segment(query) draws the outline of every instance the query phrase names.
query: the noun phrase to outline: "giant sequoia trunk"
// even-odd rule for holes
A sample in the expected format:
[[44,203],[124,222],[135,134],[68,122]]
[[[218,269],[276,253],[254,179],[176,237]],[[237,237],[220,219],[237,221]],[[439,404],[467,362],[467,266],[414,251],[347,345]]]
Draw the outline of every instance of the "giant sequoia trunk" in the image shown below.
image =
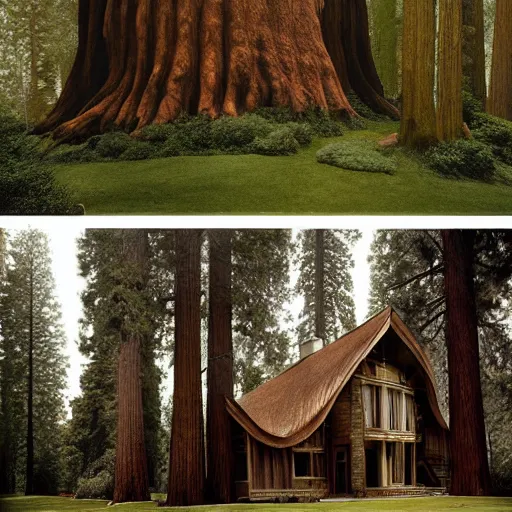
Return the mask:
[[439,21],[438,64],[438,94],[437,117],[437,134],[440,141],[453,141],[462,134],[463,121],[462,98],[462,0],[439,0]]
[[324,41],[340,80],[342,87],[345,92],[352,90],[369,106],[375,111],[389,116],[395,119],[399,119],[399,111],[385,99],[383,87],[377,72],[371,51],[368,15],[366,0],[326,0],[322,16],[322,28]]
[[404,14],[402,70],[402,115],[400,133],[401,143],[412,148],[420,148],[427,147],[437,140],[436,117],[434,98],[435,64],[435,43],[436,29],[435,6],[434,0],[411,0],[404,3]]
[[225,398],[233,396],[233,367],[231,273],[232,233],[228,230],[210,231],[210,244],[209,327],[208,352],[208,372],[207,435],[208,499],[214,503],[230,503],[234,496],[234,487],[233,462],[231,439],[231,422],[226,407]]
[[[121,343],[118,359],[118,378],[117,393],[118,397],[117,412],[117,433],[114,502],[119,503],[125,502],[150,501],[147,461],[144,438],[143,402],[142,393],[141,348],[140,335],[134,331],[133,325],[128,325],[137,319],[130,318],[131,322],[121,328]],[[147,271],[147,233],[142,230],[125,230],[123,234],[124,256],[124,263],[131,268],[135,269],[136,274],[134,282],[130,283],[134,293],[140,292],[145,286]]]
[[507,119],[512,121],[512,2],[509,0],[496,0],[496,13],[491,77],[490,88],[488,103],[488,112],[493,115]]
[[174,390],[167,505],[174,506],[190,506],[199,505],[204,502],[205,467],[204,452],[202,397],[201,368],[201,316],[200,307],[201,295],[200,262],[201,230],[176,230],[176,252],[177,256],[176,271],[175,342]]
[[114,502],[118,503],[129,502],[149,501],[150,499],[146,453],[144,441],[143,404],[142,402],[140,342],[138,336],[129,334],[127,341],[122,342],[119,355],[118,370],[118,410],[117,433],[115,477]]
[[77,60],[58,103],[48,119],[36,128],[36,134],[53,131],[56,138],[75,138],[103,131],[112,126],[132,130],[154,123],[165,123],[173,120],[182,113],[203,113],[214,117],[220,114],[236,115],[263,106],[287,106],[297,111],[316,106],[353,115],[324,44],[318,14],[319,0],[290,1],[286,0],[179,0],[80,0],[80,33]]
[[450,415],[451,471],[451,494],[467,496],[488,494],[490,487],[489,469],[488,465],[479,360],[479,349],[477,325],[477,316],[473,278],[473,247],[474,233],[457,230],[443,230],[442,235],[444,252],[446,309],[447,315],[447,337]]

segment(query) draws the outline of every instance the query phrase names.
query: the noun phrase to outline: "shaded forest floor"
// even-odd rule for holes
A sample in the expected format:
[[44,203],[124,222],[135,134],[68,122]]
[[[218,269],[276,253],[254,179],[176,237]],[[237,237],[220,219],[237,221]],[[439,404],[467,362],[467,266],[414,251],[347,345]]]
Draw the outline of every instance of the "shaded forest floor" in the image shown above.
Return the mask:
[[[294,512],[336,511],[338,510],[376,512],[387,510],[398,512],[429,512],[443,510],[463,510],[467,512],[501,512],[512,511],[512,498],[475,498],[438,497],[434,498],[409,498],[344,502],[340,503],[333,503],[273,505],[263,504],[259,505],[251,504],[210,507],[205,506],[179,509],[193,512],[205,511],[256,512],[265,512],[283,510]],[[0,499],[0,510],[7,512],[24,512],[81,510],[82,511],[112,510],[112,507],[107,507],[108,502],[100,500],[75,500],[67,498],[51,497],[19,497]],[[154,510],[158,508],[155,502],[116,505],[114,509],[130,511],[139,511]],[[158,510],[171,510],[164,507]]]
[[77,201],[84,204],[87,214],[105,215],[116,214],[290,214],[352,214],[479,215],[512,215],[512,186],[500,182],[491,184],[465,179],[444,178],[424,167],[416,157],[397,150],[398,167],[393,175],[346,170],[318,163],[316,157],[317,151],[332,142],[378,140],[398,130],[398,123],[386,122],[369,122],[366,130],[348,131],[342,138],[315,138],[310,147],[302,148],[293,156],[232,155],[204,156],[184,156],[150,160],[121,162],[70,163],[56,166],[56,175],[59,182],[68,186]]

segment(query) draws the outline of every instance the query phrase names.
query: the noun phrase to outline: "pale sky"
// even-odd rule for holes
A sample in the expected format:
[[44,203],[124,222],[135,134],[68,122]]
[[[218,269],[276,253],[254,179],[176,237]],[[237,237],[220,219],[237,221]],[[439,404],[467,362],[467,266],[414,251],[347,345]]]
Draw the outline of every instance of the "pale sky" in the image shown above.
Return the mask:
[[[65,230],[60,226],[45,227],[40,228],[49,236],[53,270],[56,286],[56,294],[61,306],[63,323],[67,339],[66,351],[69,358],[67,401],[80,394],[80,376],[82,365],[88,361],[78,352],[79,320],[82,314],[80,295],[86,283],[78,274],[78,269],[76,241],[82,234],[84,230],[67,226]],[[363,322],[367,314],[367,303],[370,281],[370,271],[367,258],[373,237],[373,230],[363,230],[361,239],[354,248],[355,267],[352,273],[354,284],[354,296],[356,308],[356,316],[358,324]],[[296,319],[302,305],[302,298],[298,297],[291,303],[290,308],[292,314]]]

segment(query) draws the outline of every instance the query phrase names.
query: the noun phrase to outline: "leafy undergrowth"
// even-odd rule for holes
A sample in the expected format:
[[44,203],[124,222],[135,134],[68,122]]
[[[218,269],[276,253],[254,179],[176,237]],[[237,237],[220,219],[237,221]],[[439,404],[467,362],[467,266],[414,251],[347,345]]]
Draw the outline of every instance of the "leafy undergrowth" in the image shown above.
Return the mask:
[[[378,500],[364,500],[333,503],[295,504],[237,504],[226,506],[196,507],[173,509],[194,512],[222,511],[241,512],[272,512],[286,510],[294,512],[337,511],[350,511],[371,512],[384,511],[407,512],[424,512],[458,510],[462,509],[466,512],[503,512],[512,511],[512,498],[472,498],[436,497],[434,498],[409,498]],[[130,511],[167,510],[158,507],[154,502],[124,504],[108,507],[108,502],[99,500],[75,500],[67,498],[47,497],[28,497],[21,496],[5,499],[0,498],[0,508],[6,512],[47,512],[79,510],[83,511],[114,510]]]
[[378,143],[363,140],[361,141],[347,141],[329,144],[317,152],[316,156],[319,163],[326,164],[348,170],[389,174],[393,174],[397,168],[397,162],[389,149],[385,151],[379,148]]
[[484,113],[482,104],[465,91],[464,96],[464,119],[470,129],[471,139],[462,139],[447,143],[438,144],[427,151],[424,156],[425,164],[443,176],[457,178],[468,178],[487,182],[500,181],[508,184],[512,183],[512,122]]
[[324,111],[314,110],[298,115],[285,110],[261,109],[257,113],[245,115],[237,118],[225,117],[213,120],[205,116],[184,117],[173,123],[161,125],[150,125],[132,136],[122,132],[112,132],[92,137],[79,145],[61,145],[48,152],[46,159],[54,163],[59,163],[143,160],[178,156],[259,154],[268,156],[289,155],[296,154],[301,147],[309,147],[314,136],[329,137],[342,136],[347,129],[347,125]]

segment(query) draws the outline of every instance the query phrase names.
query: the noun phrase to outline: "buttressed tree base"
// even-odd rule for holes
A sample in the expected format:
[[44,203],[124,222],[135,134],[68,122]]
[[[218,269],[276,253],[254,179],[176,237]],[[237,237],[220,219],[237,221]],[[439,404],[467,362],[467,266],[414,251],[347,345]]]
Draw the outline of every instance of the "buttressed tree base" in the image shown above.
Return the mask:
[[319,14],[324,2],[317,0],[234,1],[220,0],[120,0],[116,2],[104,0],[81,0],[79,7],[79,47],[75,63],[58,103],[45,121],[36,128],[36,133],[52,132],[56,139],[74,139],[101,132],[113,127],[133,131],[152,123],[164,123],[174,120],[182,113],[205,114],[213,117],[223,114],[235,116],[260,106],[283,106],[299,112],[311,107],[319,107],[350,116],[356,115],[348,102],[323,40]]

